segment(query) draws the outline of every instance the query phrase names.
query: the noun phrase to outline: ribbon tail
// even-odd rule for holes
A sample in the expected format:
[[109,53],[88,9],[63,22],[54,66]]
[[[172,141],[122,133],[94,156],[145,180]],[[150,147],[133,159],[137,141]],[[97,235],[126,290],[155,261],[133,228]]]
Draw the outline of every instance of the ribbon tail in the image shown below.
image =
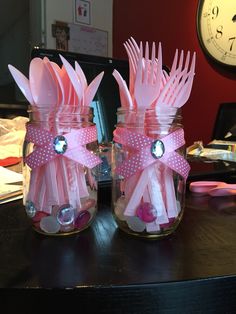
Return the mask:
[[184,157],[180,155],[174,151],[174,152],[169,153],[165,156],[164,156],[159,160],[162,162],[170,168],[182,176],[185,180],[186,182],[190,168],[189,164]]
[[135,216],[135,212],[143,196],[143,195],[148,183],[148,179],[149,179],[146,171],[144,169],[141,174],[133,192],[131,196],[124,212],[124,215],[127,216]]

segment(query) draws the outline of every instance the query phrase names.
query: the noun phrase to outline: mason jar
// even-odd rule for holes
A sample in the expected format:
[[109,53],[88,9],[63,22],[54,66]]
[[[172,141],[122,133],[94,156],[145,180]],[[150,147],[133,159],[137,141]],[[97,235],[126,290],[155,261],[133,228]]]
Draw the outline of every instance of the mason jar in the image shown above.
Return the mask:
[[95,217],[97,208],[97,194],[96,167],[101,162],[97,154],[97,136],[96,125],[90,120],[90,107],[84,107],[78,113],[78,108],[71,105],[63,105],[62,109],[58,110],[49,110],[50,106],[37,107],[32,105],[29,109],[29,121],[26,126],[26,133],[23,148],[23,202],[25,206],[26,213],[31,220],[33,227],[37,232],[49,235],[66,235],[80,232],[89,226]]
[[183,216],[185,195],[185,185],[188,174],[190,168],[186,160],[184,133],[181,112],[177,108],[169,107],[155,109],[148,109],[144,111],[128,110],[119,108],[117,112],[117,124],[114,132],[112,156],[112,199],[113,213],[118,226],[122,230],[131,235],[152,239],[164,237],[173,233],[179,224]]

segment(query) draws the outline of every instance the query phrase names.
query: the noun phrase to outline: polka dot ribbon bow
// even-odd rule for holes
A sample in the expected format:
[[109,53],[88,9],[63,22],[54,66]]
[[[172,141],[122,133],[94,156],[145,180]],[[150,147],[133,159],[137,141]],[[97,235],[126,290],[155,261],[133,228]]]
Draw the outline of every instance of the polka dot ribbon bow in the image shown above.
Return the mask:
[[66,157],[79,163],[89,168],[92,168],[101,162],[100,158],[99,158],[94,154],[86,149],[84,146],[85,145],[94,141],[97,139],[97,135],[96,126],[92,126],[85,128],[78,129],[74,130],[69,133],[62,135],[54,136],[48,131],[44,129],[35,127],[31,125],[27,125],[26,130],[26,134],[25,141],[31,142],[35,144],[34,151],[25,158],[25,162],[33,169],[41,166],[52,160],[57,157],[62,156]]
[[142,134],[130,131],[126,129],[121,128],[117,128],[114,132],[114,141],[132,149],[133,152],[127,160],[123,161],[121,165],[116,168],[116,173],[123,176],[124,178],[128,178],[140,171],[144,169],[148,166],[156,162],[157,160],[163,163],[173,170],[178,173],[186,180],[190,169],[188,162],[184,159],[185,158],[174,151],[179,148],[185,144],[184,135],[183,129],[179,129],[167,135],[159,140],[154,140]]

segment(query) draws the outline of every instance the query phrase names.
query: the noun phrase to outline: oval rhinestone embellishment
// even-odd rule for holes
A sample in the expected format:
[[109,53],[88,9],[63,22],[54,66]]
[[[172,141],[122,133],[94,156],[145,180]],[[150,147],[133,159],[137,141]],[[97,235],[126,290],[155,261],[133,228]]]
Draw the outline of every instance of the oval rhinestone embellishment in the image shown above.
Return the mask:
[[57,221],[55,217],[51,216],[45,216],[47,217],[43,217],[40,222],[40,226],[41,230],[42,230],[46,233],[57,233],[60,229],[60,225]]
[[138,208],[136,212],[137,216],[143,221],[147,223],[149,223],[155,221],[157,217],[156,211],[152,204],[148,202],[143,202]]
[[53,142],[53,146],[54,150],[57,154],[64,154],[66,150],[68,145],[67,142],[66,138],[64,136],[60,135],[59,135],[55,137]]
[[31,218],[33,218],[36,214],[36,209],[34,203],[31,201],[27,200],[26,203],[25,208],[27,215]]
[[57,216],[57,221],[62,225],[67,225],[71,224],[74,220],[74,211],[73,207],[68,204],[64,204],[66,205],[61,206],[58,211]]
[[85,227],[88,223],[91,217],[91,216],[90,212],[86,210],[81,210],[83,211],[80,211],[75,221],[75,224],[76,228],[81,229]]
[[151,153],[153,157],[157,159],[162,157],[165,151],[165,148],[163,142],[160,140],[157,140],[153,141],[153,142],[151,146]]

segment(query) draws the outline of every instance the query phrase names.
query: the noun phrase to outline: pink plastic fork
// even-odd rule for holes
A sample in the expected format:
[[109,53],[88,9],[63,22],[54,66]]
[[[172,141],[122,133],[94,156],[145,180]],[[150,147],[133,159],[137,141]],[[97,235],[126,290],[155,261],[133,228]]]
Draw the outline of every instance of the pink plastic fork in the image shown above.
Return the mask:
[[140,50],[135,40],[131,37],[132,38],[127,40],[124,44],[128,57],[129,63],[130,76],[129,77],[129,90],[131,95],[133,96],[134,90],[135,79],[137,68],[140,51]]
[[[171,125],[173,119],[178,108],[184,105],[188,99],[191,91],[193,80],[195,68],[195,52],[193,55],[191,64],[189,72],[188,71],[190,60],[190,53],[188,52],[184,64],[184,54],[181,50],[180,58],[178,62],[178,49],[176,51],[169,77],[165,74],[166,83],[163,88],[157,101],[155,104],[156,112],[160,126],[161,133],[166,134],[169,132],[168,125]],[[168,193],[168,197],[166,197],[166,205],[169,218],[170,217],[177,217],[179,209],[176,202],[175,191],[173,183],[173,174],[172,170],[162,166],[163,184],[164,182],[165,189]],[[166,125],[166,112],[170,111],[172,110],[168,123]]]
[[[143,52],[142,41],[140,44],[140,53],[137,70],[134,88],[134,95],[137,103],[138,109],[143,110],[150,108],[152,103],[158,98],[160,91],[161,82],[162,74],[162,54],[161,43],[159,43],[158,52],[158,61],[157,66],[156,63],[156,59],[155,55],[156,51],[155,44],[154,42],[152,46],[151,61],[149,63],[149,49],[147,41],[146,43],[145,50],[144,71],[142,67],[143,59]],[[154,70],[156,66],[156,68],[156,77],[154,74]]]
[[[158,51],[158,62],[156,59],[156,51],[155,44],[152,45],[151,60],[149,58],[149,48],[148,43],[146,43],[145,50],[145,56],[143,61],[143,47],[141,41],[140,46],[140,51],[137,68],[134,89],[134,94],[137,104],[137,109],[143,111],[151,107],[151,105],[158,97],[160,92],[162,75],[162,57],[161,44],[159,44]],[[151,203],[159,210],[158,217],[158,221],[162,223],[168,222],[160,184],[158,180],[159,175],[158,171],[159,170],[152,166],[143,170],[141,176],[136,176],[136,185],[127,205],[125,212],[128,215],[132,215],[134,210],[138,205],[142,198],[150,198]],[[156,224],[155,228],[159,229],[159,224]]]

